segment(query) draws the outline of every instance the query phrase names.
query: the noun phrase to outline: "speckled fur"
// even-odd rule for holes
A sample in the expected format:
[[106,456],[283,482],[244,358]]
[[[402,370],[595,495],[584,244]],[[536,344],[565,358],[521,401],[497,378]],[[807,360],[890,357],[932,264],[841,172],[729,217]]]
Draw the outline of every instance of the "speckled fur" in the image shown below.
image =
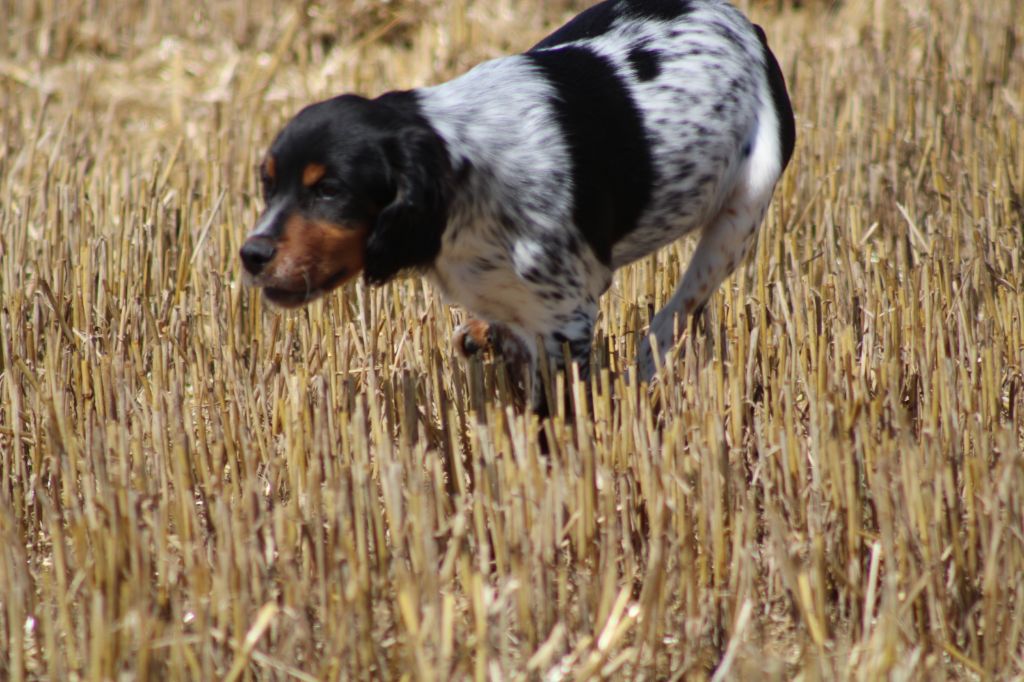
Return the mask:
[[[585,374],[599,297],[609,286],[613,271],[699,229],[700,243],[673,299],[653,320],[651,331],[662,356],[673,341],[677,322],[700,307],[749,251],[788,156],[780,132],[780,118],[767,77],[766,50],[753,26],[729,3],[710,0],[659,4],[669,11],[645,11],[642,3],[617,1],[597,20],[601,33],[560,41],[558,33],[529,53],[486,62],[453,81],[417,92],[425,117],[439,133],[462,180],[454,196],[440,253],[428,273],[448,298],[483,319],[508,326],[530,350],[538,337],[556,363],[562,356],[562,343],[567,342]],[[564,128],[556,123],[557,88],[539,75],[532,53],[584,48],[610,63],[641,115],[653,169],[649,198],[634,225],[624,226],[624,236],[612,245],[610,260],[602,263],[573,219],[573,171]],[[651,345],[645,339],[638,359],[641,378],[651,379],[655,366]]]

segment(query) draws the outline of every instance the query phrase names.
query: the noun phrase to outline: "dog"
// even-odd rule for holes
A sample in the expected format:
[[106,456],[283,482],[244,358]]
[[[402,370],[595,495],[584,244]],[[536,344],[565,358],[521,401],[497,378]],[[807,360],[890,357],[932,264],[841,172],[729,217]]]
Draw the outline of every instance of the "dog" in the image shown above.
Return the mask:
[[454,343],[466,355],[489,345],[510,364],[524,367],[535,412],[546,413],[544,393],[536,376],[543,352],[559,370],[571,359],[586,378],[599,297],[609,288],[615,271],[697,230],[697,247],[672,299],[654,317],[637,359],[640,380],[651,380],[686,317],[694,315],[750,250],[795,143],[795,122],[783,75],[762,31],[725,0],[606,0],[586,10],[526,52],[489,61],[446,83],[368,98],[347,94],[303,108],[275,138],[259,168],[266,208],[239,252],[248,279],[272,303],[286,307],[301,306],[361,274],[369,285],[382,285],[406,270],[424,273],[448,300],[467,309],[475,318],[455,332]]

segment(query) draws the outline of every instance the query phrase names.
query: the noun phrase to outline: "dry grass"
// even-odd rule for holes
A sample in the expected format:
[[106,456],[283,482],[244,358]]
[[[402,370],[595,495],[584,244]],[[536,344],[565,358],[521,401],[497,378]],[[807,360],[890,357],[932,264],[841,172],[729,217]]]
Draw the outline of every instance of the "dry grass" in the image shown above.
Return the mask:
[[754,259],[712,299],[706,334],[689,340],[652,398],[621,381],[652,308],[671,293],[689,244],[622,272],[603,304],[595,383],[568,389],[593,392],[593,414],[547,422],[555,450],[547,461],[536,451],[535,424],[507,408],[492,366],[460,367],[449,350],[450,330],[459,317],[416,278],[371,291],[357,284],[301,312],[277,314],[240,285],[236,250],[258,211],[253,167],[277,126],[302,103],[347,89],[370,93],[446,79],[482,59],[524,47],[570,13],[572,2],[453,0],[286,4],[274,2],[109,3],[20,0],[0,22],[0,679],[575,678],[1019,678],[1024,672],[1024,263],[1024,39],[1017,0],[754,4],[789,78],[800,129],[797,156],[780,186]]

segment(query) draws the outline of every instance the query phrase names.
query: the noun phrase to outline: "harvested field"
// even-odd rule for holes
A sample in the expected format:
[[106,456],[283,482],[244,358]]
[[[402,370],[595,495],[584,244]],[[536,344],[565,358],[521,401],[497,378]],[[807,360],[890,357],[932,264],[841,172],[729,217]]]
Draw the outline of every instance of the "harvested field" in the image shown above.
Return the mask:
[[[653,394],[623,380],[653,310],[671,294],[693,242],[683,242],[620,273],[602,305],[593,384],[568,384],[584,414],[538,422],[511,409],[503,376],[491,363],[459,364],[449,344],[461,316],[416,277],[374,290],[355,283],[302,311],[276,312],[242,285],[237,250],[260,209],[255,166],[279,125],[304,104],[345,90],[371,94],[444,80],[485,59],[525,48],[587,3],[497,0],[82,2],[15,0],[0,19],[0,679],[316,679],[1022,679],[1024,666],[1024,6],[1017,0],[747,2],[745,8],[763,25],[790,83],[799,140],[751,259],[711,300],[703,329],[687,337]],[[549,429],[550,457],[537,448],[537,429]]]

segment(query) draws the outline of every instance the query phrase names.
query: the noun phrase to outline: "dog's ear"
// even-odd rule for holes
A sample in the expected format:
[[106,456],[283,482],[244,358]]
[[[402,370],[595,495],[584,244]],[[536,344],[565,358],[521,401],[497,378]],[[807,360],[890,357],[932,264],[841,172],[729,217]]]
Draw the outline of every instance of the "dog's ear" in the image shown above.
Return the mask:
[[426,266],[433,262],[440,250],[442,235],[447,222],[451,177],[451,167],[443,143],[437,134],[427,127],[409,126],[384,143],[384,151],[395,188],[394,198],[379,214],[369,235],[366,247],[364,276],[368,284],[383,284],[402,270]]

